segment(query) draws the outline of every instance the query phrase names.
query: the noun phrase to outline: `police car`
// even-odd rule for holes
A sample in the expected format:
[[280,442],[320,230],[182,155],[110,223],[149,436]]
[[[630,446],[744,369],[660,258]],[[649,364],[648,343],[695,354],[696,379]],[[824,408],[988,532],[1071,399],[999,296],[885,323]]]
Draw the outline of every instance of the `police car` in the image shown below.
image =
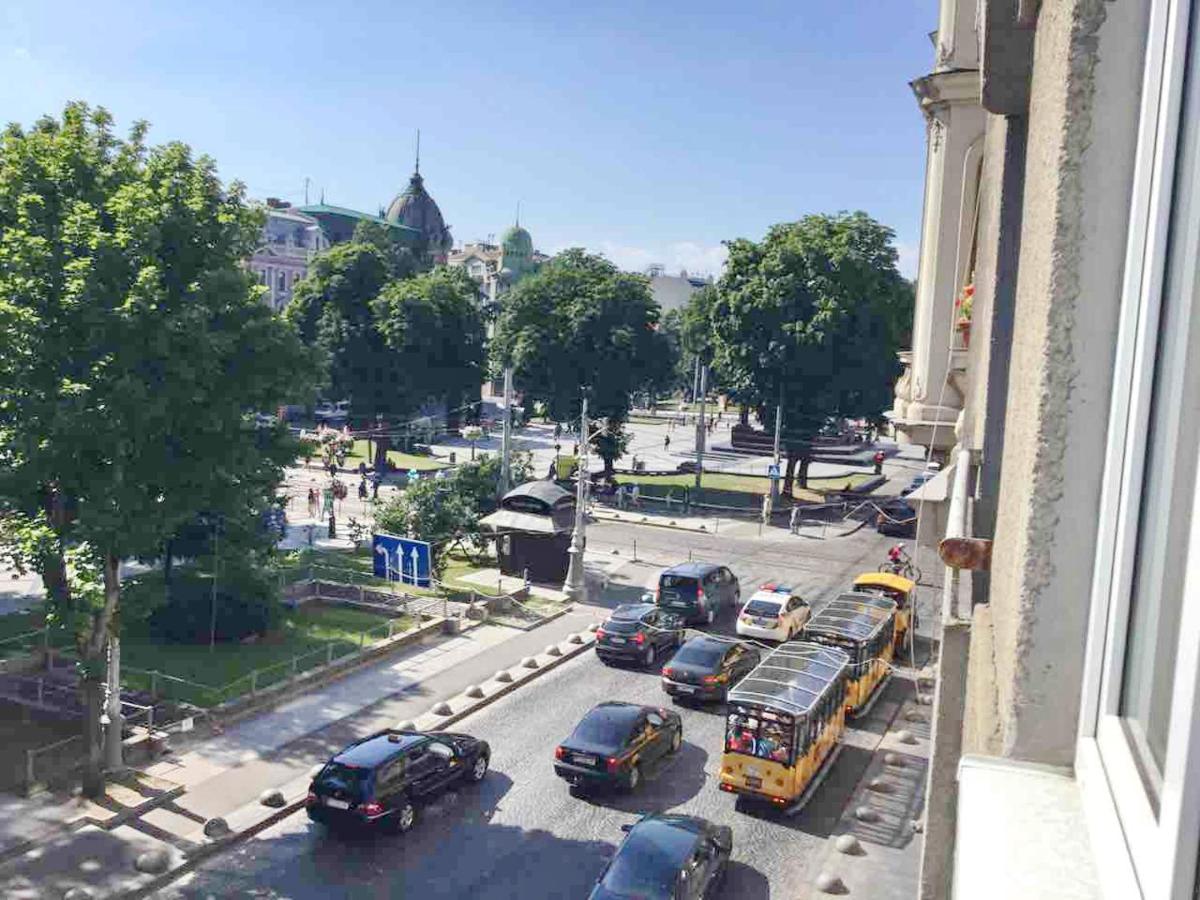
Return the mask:
[[780,641],[786,641],[799,634],[811,615],[810,605],[788,586],[768,582],[753,594],[740,611],[736,623],[737,635],[753,638]]

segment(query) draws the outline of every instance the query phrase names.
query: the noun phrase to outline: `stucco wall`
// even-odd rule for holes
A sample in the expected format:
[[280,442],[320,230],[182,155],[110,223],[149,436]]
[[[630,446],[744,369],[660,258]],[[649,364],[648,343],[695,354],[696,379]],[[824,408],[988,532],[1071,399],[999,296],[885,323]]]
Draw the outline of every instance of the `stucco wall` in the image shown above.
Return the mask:
[[1067,766],[1073,758],[1116,324],[1125,242],[1144,27],[1142,2],[1112,4],[1098,0],[1046,0],[1039,9],[1031,90],[1015,324],[989,606],[978,613],[973,631],[963,749]]

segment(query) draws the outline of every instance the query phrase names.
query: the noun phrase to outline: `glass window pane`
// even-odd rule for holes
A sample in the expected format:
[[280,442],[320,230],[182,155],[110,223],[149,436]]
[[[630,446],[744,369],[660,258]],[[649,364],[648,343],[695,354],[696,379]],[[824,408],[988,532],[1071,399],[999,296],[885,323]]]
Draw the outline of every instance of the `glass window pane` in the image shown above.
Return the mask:
[[1193,242],[1188,234],[1195,226],[1186,212],[1195,209],[1189,168],[1195,152],[1186,134],[1180,161],[1158,332],[1141,499],[1119,710],[1150,787],[1157,791],[1165,763],[1179,621],[1185,587],[1182,582],[1196,470],[1200,393],[1197,317],[1194,313],[1195,285],[1190,276],[1192,263],[1183,247]]

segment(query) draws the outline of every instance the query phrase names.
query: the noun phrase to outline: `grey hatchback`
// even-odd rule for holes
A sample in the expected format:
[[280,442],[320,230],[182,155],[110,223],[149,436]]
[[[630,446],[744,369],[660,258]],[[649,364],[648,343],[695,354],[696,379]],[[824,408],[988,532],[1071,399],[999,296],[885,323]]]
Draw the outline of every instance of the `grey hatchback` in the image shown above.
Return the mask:
[[713,623],[724,609],[734,609],[740,603],[740,585],[737,579],[727,567],[712,563],[688,562],[665,569],[660,575],[654,600],[657,606],[682,616],[687,623]]

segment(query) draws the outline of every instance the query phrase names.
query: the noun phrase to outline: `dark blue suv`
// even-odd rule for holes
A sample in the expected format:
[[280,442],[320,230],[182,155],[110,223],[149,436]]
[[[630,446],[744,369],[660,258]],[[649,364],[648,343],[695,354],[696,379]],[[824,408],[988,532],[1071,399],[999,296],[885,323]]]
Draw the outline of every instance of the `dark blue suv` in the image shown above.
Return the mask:
[[722,610],[734,610],[740,602],[740,586],[738,580],[727,567],[711,563],[689,562],[676,565],[663,571],[660,575],[654,601],[657,606],[681,616],[686,623],[713,623],[719,616]]

